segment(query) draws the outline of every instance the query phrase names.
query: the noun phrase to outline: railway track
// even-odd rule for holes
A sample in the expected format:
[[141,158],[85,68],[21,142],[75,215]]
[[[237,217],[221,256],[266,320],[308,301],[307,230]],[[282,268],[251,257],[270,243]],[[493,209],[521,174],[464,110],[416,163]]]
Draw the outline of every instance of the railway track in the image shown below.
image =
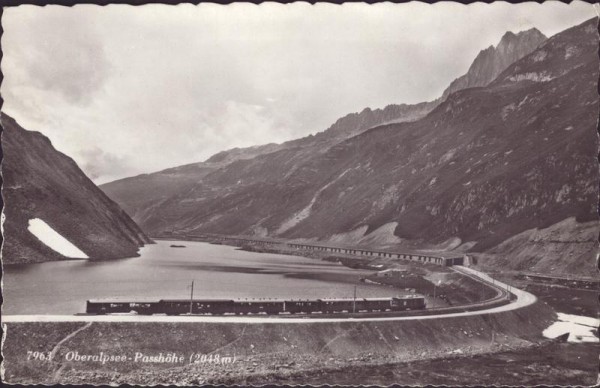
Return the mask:
[[353,322],[438,319],[499,313],[523,308],[534,304],[537,300],[536,296],[493,279],[486,274],[466,267],[454,266],[455,270],[480,282],[496,290],[496,296],[485,301],[462,305],[414,311],[405,311],[391,314],[385,313],[339,314],[315,314],[302,316],[296,315],[292,317],[284,316],[209,316],[203,315],[199,316],[129,315],[15,315],[3,316],[4,322],[184,322],[243,323],[298,323]]

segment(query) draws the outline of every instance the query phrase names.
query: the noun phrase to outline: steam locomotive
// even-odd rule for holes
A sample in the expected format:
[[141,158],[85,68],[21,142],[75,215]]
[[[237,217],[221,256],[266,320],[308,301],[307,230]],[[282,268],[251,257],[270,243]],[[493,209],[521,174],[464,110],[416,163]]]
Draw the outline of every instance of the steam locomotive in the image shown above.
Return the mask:
[[398,297],[382,298],[295,300],[291,299],[287,300],[254,299],[238,300],[216,299],[164,299],[152,301],[93,300],[87,300],[86,313],[99,315],[117,313],[134,313],[146,315],[158,314],[177,315],[187,314],[208,315],[236,315],[259,314],[265,315],[327,313],[348,313],[420,310],[425,308],[424,296],[408,295]]

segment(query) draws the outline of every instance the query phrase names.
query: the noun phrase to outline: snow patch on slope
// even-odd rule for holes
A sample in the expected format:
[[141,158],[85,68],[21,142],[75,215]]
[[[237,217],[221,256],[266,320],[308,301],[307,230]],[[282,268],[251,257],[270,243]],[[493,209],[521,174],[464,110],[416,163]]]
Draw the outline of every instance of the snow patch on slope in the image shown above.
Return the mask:
[[566,333],[570,333],[567,341],[576,343],[587,342],[599,342],[598,336],[593,334],[593,330],[597,330],[600,324],[600,320],[596,318],[574,315],[570,314],[558,313],[558,321],[554,323],[542,332],[546,338],[555,338]]
[[64,256],[70,258],[88,258],[88,256],[73,244],[57,232],[41,219],[35,218],[28,221],[28,230],[43,243],[50,248]]

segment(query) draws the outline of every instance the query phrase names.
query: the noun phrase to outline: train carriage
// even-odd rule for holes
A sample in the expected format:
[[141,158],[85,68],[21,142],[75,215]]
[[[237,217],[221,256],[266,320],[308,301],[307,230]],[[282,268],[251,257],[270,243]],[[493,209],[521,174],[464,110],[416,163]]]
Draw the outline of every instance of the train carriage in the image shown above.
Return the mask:
[[393,299],[391,298],[374,298],[370,299],[364,299],[364,309],[367,311],[378,311],[382,312],[385,311],[389,311],[392,309],[392,305]]
[[362,298],[360,299],[320,299],[322,309],[323,313],[360,312],[387,311],[392,309],[392,298],[374,298],[370,299]]
[[321,311],[321,304],[319,300],[285,300],[285,312],[289,312],[290,314],[303,313],[311,313]]
[[424,297],[420,296],[412,295],[401,297],[396,297],[392,298],[392,310],[395,311],[412,310],[425,309],[425,302]]
[[235,302],[235,313],[240,315],[247,314],[262,314],[275,315],[280,313],[284,311],[284,301],[274,300],[240,300]]
[[96,314],[101,315],[111,313],[127,313],[150,314],[157,313],[159,302],[158,300],[147,300],[127,301],[115,299],[96,299],[94,300],[88,300],[86,304],[86,312],[90,314]]
[[93,314],[129,313],[146,314],[165,314],[169,315],[196,314],[222,315],[229,314],[256,314],[277,315],[283,313],[297,314],[326,313],[350,313],[416,310],[425,308],[424,296],[407,295],[399,297],[388,298],[352,299],[285,300],[263,300],[259,299],[239,300],[213,299],[195,299],[191,301],[187,299],[139,300],[134,301],[112,300],[88,300],[86,306],[86,313]]
[[353,312],[354,300],[352,299],[318,299],[321,304],[321,311],[324,313],[338,313],[346,311],[347,312]]
[[169,299],[160,301],[161,313],[165,313],[168,315],[176,315],[190,313],[190,308],[192,314],[207,314],[220,315],[228,313],[235,313],[234,300],[212,299],[195,300],[191,301],[188,299]]

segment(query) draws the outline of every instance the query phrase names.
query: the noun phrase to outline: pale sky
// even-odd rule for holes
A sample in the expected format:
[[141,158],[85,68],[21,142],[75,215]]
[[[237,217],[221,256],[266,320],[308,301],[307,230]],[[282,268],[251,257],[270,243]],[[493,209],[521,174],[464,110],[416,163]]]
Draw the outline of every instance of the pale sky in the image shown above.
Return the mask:
[[225,149],[284,141],[322,131],[346,114],[393,104],[422,102],[437,98],[453,79],[465,73],[479,51],[498,42],[506,30],[516,32],[534,27],[549,36],[598,15],[592,5],[578,1],[567,5],[559,2],[510,4],[504,3],[462,5],[448,2],[432,5],[416,2],[404,4],[293,4],[177,5],[113,6],[79,5],[74,7],[48,6],[21,6],[4,9],[1,68],[5,78],[0,89],[5,104],[2,109],[27,129],[39,131],[49,137],[56,148],[74,158],[85,173],[97,183],[199,161]]

